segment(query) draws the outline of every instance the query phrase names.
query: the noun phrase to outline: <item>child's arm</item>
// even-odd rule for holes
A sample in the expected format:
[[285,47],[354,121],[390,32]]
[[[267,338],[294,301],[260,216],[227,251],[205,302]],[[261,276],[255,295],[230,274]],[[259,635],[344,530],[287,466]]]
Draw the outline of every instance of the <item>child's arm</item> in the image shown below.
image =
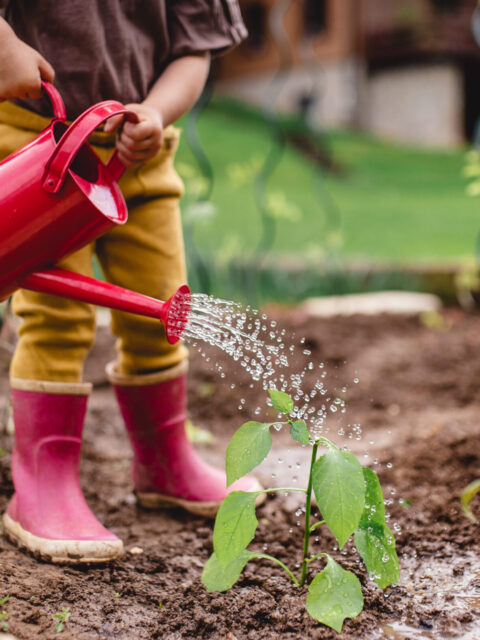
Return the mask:
[[41,79],[53,82],[54,78],[54,71],[50,64],[35,50],[18,38],[5,20],[0,17],[0,100],[20,98],[38,98],[42,97]]
[[[135,124],[129,122],[125,123],[118,138],[117,145],[120,160],[127,166],[138,166],[156,155],[161,147],[163,140],[163,129],[175,121],[192,107],[200,95],[207,78],[210,64],[210,53],[204,53],[193,55],[186,55],[172,61],[153,85],[145,100],[139,104],[131,104],[125,105],[139,115],[139,123]],[[111,118],[105,125],[105,131],[112,131],[120,126],[121,118]]]

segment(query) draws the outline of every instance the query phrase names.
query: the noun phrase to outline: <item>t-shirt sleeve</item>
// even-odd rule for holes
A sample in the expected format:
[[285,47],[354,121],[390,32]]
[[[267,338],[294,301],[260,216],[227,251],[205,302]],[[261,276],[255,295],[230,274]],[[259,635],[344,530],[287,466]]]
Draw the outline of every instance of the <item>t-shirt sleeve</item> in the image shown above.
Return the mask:
[[244,40],[248,34],[242,19],[237,0],[172,0],[167,3],[168,18],[167,20],[169,36],[171,44],[169,57],[173,59],[187,54],[209,51],[214,55],[223,53]]

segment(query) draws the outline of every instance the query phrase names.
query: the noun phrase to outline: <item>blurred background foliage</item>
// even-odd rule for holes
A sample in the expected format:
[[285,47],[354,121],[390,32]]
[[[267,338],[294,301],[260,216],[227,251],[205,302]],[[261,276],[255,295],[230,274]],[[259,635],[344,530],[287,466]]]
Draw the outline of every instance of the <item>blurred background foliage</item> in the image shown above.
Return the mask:
[[190,284],[194,290],[258,305],[270,300],[294,303],[308,296],[388,289],[432,290],[450,299],[463,287],[478,286],[477,246],[480,223],[478,201],[466,195],[480,195],[480,157],[474,143],[478,131],[480,52],[475,36],[480,29],[477,0],[238,0],[250,34],[246,42],[215,62],[209,85],[194,110],[179,122],[183,132],[176,165],[187,186],[182,205]]
[[[285,134],[300,130],[311,142],[307,153],[288,141],[265,187],[265,202],[274,237],[267,256],[259,256],[258,245],[263,226],[256,196],[255,183],[272,142],[270,131],[259,109],[218,96],[202,113],[197,125],[198,137],[211,165],[212,181],[204,176],[184,135],[177,158],[177,168],[185,181],[186,191],[182,204],[192,285],[196,290],[206,290],[198,271],[208,270],[208,293],[256,302],[271,299],[294,302],[306,296],[395,288],[424,289],[410,267],[415,264],[450,264],[459,268],[471,258],[480,226],[478,203],[465,195],[480,181],[480,164],[475,150],[466,156],[466,147],[444,150],[428,150],[390,142],[353,130],[307,130],[300,117],[278,117],[278,124]],[[255,294],[248,286],[256,272],[258,277],[254,287],[260,288]],[[315,150],[330,163],[312,160]],[[465,173],[478,179],[466,186]],[[401,265],[409,267],[402,275]]]

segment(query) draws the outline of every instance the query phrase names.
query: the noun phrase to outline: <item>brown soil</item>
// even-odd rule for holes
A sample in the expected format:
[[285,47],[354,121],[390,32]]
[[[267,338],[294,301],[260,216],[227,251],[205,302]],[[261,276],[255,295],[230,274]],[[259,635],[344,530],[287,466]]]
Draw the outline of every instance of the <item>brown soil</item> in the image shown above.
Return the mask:
[[[208,594],[200,582],[201,570],[212,549],[212,522],[175,511],[149,512],[136,507],[129,474],[130,452],[112,394],[104,380],[103,367],[113,350],[111,338],[102,330],[87,365],[87,378],[96,382],[85,430],[82,481],[87,500],[102,522],[124,540],[127,556],[110,566],[70,568],[45,564],[21,553],[5,539],[0,539],[0,597],[11,596],[0,608],[8,613],[9,632],[19,639],[56,638],[54,615],[67,606],[71,612],[62,634],[72,640],[106,638],[131,639],[212,639],[225,640],[363,638],[480,638],[480,527],[465,518],[458,503],[461,489],[480,475],[480,318],[454,310],[446,312],[444,322],[430,329],[415,318],[380,316],[313,320],[296,313],[271,309],[268,314],[298,337],[303,336],[314,360],[326,362],[328,388],[340,394],[345,386],[348,409],[345,415],[332,414],[331,434],[354,423],[363,426],[362,441],[345,439],[365,464],[373,465],[380,476],[397,538],[403,582],[383,592],[370,581],[350,546],[345,555],[334,550],[331,538],[323,533],[314,548],[332,553],[344,566],[357,572],[364,587],[365,609],[356,620],[346,620],[341,636],[314,621],[305,611],[305,591],[296,589],[279,567],[260,561],[250,562],[237,584],[226,594]],[[243,421],[254,418],[254,408],[265,405],[264,393],[259,386],[252,387],[244,371],[222,354],[209,349],[210,362],[193,352],[190,380],[190,415],[194,424],[210,430],[216,436],[214,445],[199,445],[204,457],[220,465],[230,435]],[[277,494],[259,509],[259,529],[252,548],[266,548],[293,568],[300,555],[301,534],[292,493],[287,497]],[[289,444],[286,432],[274,433],[274,451],[258,472],[264,483],[294,482],[295,461],[302,462],[298,475],[305,473],[305,448]],[[11,435],[1,434],[0,445],[6,451],[0,458],[1,485],[0,506],[3,510],[12,492],[10,469]],[[221,362],[228,376],[222,381],[214,371],[213,360]],[[6,373],[1,374],[2,396],[7,397]],[[411,501],[411,508],[402,507],[399,497]],[[478,496],[471,504],[480,516]],[[239,399],[245,397],[245,409],[238,411]]]

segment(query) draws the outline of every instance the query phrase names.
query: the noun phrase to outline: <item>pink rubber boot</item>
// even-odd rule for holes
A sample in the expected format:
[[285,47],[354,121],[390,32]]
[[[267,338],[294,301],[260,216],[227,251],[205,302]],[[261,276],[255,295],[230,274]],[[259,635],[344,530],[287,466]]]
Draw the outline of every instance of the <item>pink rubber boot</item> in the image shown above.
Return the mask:
[[[142,375],[124,375],[116,372],[114,362],[107,365],[107,374],[114,388],[134,452],[132,472],[138,501],[143,507],[152,508],[163,506],[181,507],[195,514],[213,518],[226,494],[234,490],[254,491],[263,489],[254,477],[246,477],[239,480],[226,489],[226,473],[207,464],[200,458],[186,435],[185,429],[186,409],[186,377],[187,363],[183,362],[179,365],[157,373]],[[264,499],[264,494],[260,494],[257,504]]]
[[13,379],[12,383],[12,402],[15,427],[15,444],[12,456],[12,472],[15,492],[3,517],[4,532],[13,542],[48,561],[67,563],[106,562],[123,554],[123,544],[115,535],[103,527],[93,514],[85,501],[79,482],[79,464],[81,448],[81,437],[88,396],[91,384],[67,384],[18,379]]

